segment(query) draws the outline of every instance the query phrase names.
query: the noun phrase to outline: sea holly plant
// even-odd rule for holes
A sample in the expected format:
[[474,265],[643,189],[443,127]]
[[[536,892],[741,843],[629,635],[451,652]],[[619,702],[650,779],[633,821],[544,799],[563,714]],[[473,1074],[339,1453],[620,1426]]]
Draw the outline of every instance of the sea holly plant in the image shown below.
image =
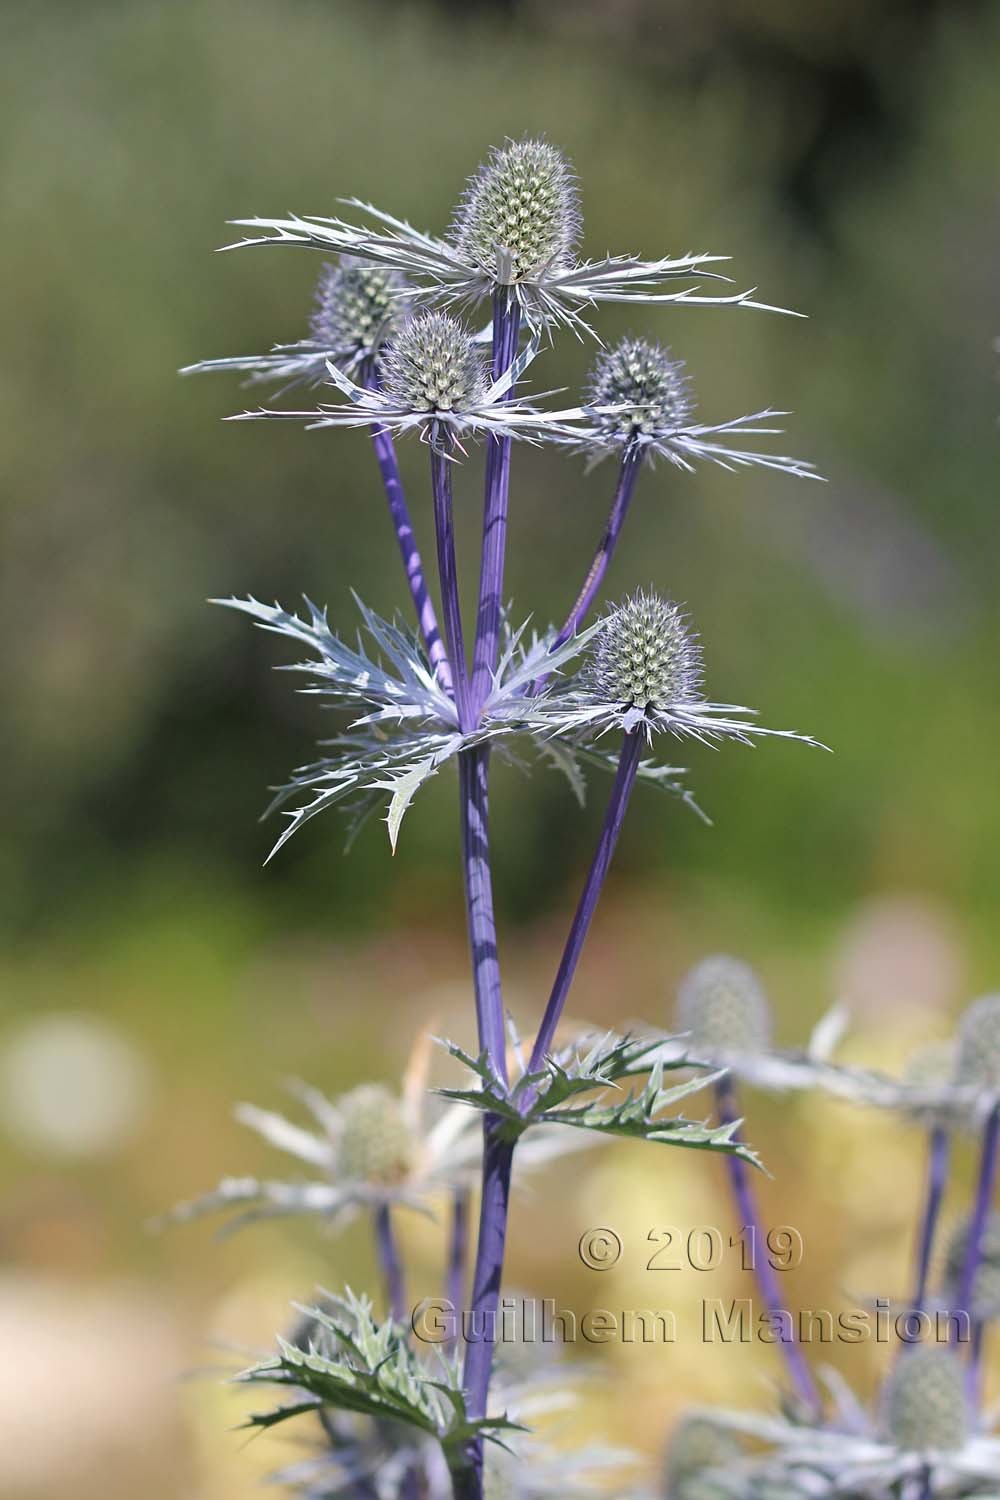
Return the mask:
[[[316,1212],[331,1221],[360,1208],[373,1212],[390,1316],[380,1323],[364,1298],[327,1299],[309,1315],[310,1337],[285,1343],[244,1378],[293,1391],[291,1402],[254,1419],[262,1427],[315,1411],[335,1452],[345,1447],[344,1421],[411,1431],[437,1448],[453,1495],[575,1493],[595,1472],[580,1454],[565,1459],[558,1482],[509,1423],[503,1381],[491,1385],[513,1169],[583,1142],[623,1137],[724,1156],[742,1170],[758,1165],[733,1113],[712,1121],[687,1103],[721,1080],[679,1040],[597,1034],[565,1041],[566,1004],[636,783],[648,782],[693,808],[693,799],[662,748],[681,740],[711,746],[804,736],[762,727],[750,709],[714,701],[706,691],[702,647],[685,613],[660,587],[638,588],[597,609],[641,468],[660,456],[687,476],[702,462],[813,477],[810,464],[766,452],[773,411],[708,425],[696,422],[687,375],[668,349],[633,338],[600,353],[588,389],[574,401],[527,385],[559,333],[596,334],[588,321],[605,302],[769,309],[749,291],[728,291],[718,255],[580,257],[582,222],[577,182],[566,158],[549,142],[527,139],[499,146],[469,180],[447,233],[436,237],[355,199],[355,219],[302,216],[237,221],[252,231],[241,244],[313,247],[326,256],[307,339],[262,355],[210,361],[189,368],[242,372],[251,384],[324,392],[310,409],[274,404],[238,414],[240,419],[294,421],[323,432],[367,430],[404,570],[412,617],[382,618],[358,599],[359,632],[347,639],[332,628],[325,608],[307,601],[302,614],[251,598],[220,600],[296,646],[299,659],[284,664],[338,716],[320,757],[296,770],[273,802],[289,819],[274,849],[328,807],[348,811],[352,833],[381,809],[395,850],[404,819],[428,779],[455,768],[477,1045],[450,1050],[466,1070],[465,1084],[447,1088],[436,1124],[382,1087],[363,1086],[334,1102],[311,1090],[301,1094],[315,1129],[245,1107],[244,1121],[321,1175],[305,1185],[233,1179],[196,1205],[252,1214]],[[613,774],[602,826],[548,997],[521,1045],[505,1014],[493,900],[489,810],[490,772],[497,759],[556,767],[582,799],[589,771]],[[504,587],[513,444],[528,454],[539,443],[619,462],[606,534],[561,626],[543,627],[509,607]],[[412,1344],[404,1316],[403,1271],[392,1216],[443,1188],[454,1204],[444,1274],[453,1299],[483,1335],[456,1342],[436,1364]],[[474,618],[463,618],[455,543],[454,496],[474,444],[485,448],[479,588]],[[402,437],[419,438],[427,453],[438,588],[429,585],[394,449]],[[391,1443],[393,1468],[331,1493],[430,1495],[426,1468],[409,1448]],[[470,1288],[465,1279],[472,1133],[480,1207]],[[517,1450],[516,1484],[496,1454]]]

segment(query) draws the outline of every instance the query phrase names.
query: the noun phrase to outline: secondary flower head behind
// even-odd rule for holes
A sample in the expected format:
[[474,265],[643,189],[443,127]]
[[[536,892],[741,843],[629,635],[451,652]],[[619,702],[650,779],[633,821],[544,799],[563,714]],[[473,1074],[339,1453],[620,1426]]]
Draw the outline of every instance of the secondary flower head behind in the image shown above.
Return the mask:
[[409,313],[409,286],[400,272],[344,255],[337,264],[324,265],[317,285],[307,338],[291,344],[278,344],[267,354],[205,360],[182,369],[181,374],[223,371],[247,374],[247,385],[274,383],[286,391],[302,385],[318,385],[328,380],[328,361],[347,371],[374,378],[386,342],[392,338]]

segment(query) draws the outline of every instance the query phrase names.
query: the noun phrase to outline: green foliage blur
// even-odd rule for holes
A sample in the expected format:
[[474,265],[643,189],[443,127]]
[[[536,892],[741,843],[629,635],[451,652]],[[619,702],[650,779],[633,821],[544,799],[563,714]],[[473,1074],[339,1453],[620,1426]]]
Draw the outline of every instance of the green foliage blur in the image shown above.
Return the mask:
[[[177,379],[180,365],[302,337],[320,257],[276,249],[216,255],[235,216],[335,212],[338,196],[358,195],[440,233],[469,171],[503,136],[543,132],[570,155],[582,180],[586,251],[729,253],[735,282],[809,320],[722,309],[605,309],[601,334],[652,333],[686,362],[706,422],[769,406],[792,410],[781,449],[818,462],[827,486],[765,474],[647,472],[610,579],[613,593],[652,583],[686,603],[705,643],[710,694],[825,741],[832,757],[792,744],[679,751],[712,828],[649,791],[635,804],[576,1004],[595,1020],[664,1019],[676,975],[709,948],[733,949],[757,961],[775,990],[784,1035],[798,1041],[837,991],[841,945],[864,914],[900,900],[940,921],[958,955],[938,998],[951,1009],[1000,973],[997,625],[997,284],[1000,19],[994,6],[764,3],[699,8],[650,3],[468,6],[377,0],[8,0],[0,15],[0,608],[5,660],[5,812],[0,840],[0,1046],[41,1015],[86,1012],[122,1030],[150,1070],[151,1114],[111,1155],[80,1163],[14,1131],[0,1136],[0,1166],[14,1185],[5,1246],[12,1267],[37,1264],[82,1285],[108,1273],[169,1289],[181,1366],[227,1287],[264,1284],[270,1319],[302,1287],[275,1271],[280,1237],[208,1255],[206,1237],[150,1242],[142,1218],[257,1158],[226,1117],[235,1098],[272,1101],[286,1072],[334,1089],[399,1072],[410,1038],[432,1015],[466,1013],[454,784],[441,775],[408,817],[395,860],[376,821],[345,860],[337,814],[314,821],[265,869],[275,828],[256,822],[268,792],[328,729],[314,700],[294,696],[278,643],[204,602],[230,593],[327,602],[335,626],[353,629],[352,587],[382,613],[405,608],[398,563],[365,436],[220,422],[257,399],[223,376]],[[530,1017],[540,1003],[603,807],[599,776],[582,815],[561,780],[499,769],[494,798],[497,893],[515,1011]],[[560,617],[575,594],[606,515],[613,473],[568,457],[515,453],[508,581],[517,616]],[[199,1457],[230,1419],[221,1401],[186,1427],[185,1472],[207,1500],[238,1492]],[[461,559],[474,580],[482,458],[474,452],[457,477]],[[594,351],[566,337],[535,366],[540,385],[579,388]],[[425,554],[432,552],[425,452],[411,442],[402,463]],[[120,1493],[188,1493],[152,1461],[123,1478]],[[303,1285],[333,1273],[307,1229],[296,1240]],[[364,1235],[336,1254],[336,1274],[366,1275]],[[778,1174],[788,1146],[764,1104],[760,1131]],[[798,1162],[786,1168],[806,1214],[826,1212]],[[2,1493],[29,1500],[43,1491],[27,1471]],[[867,1014],[888,1059],[896,1021]],[[520,1270],[547,1266],[536,1243]]]

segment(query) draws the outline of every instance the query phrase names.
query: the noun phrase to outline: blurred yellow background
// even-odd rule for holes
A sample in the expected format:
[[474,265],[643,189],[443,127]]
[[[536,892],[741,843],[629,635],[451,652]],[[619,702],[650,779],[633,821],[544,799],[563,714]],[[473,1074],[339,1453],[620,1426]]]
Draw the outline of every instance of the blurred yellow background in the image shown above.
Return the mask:
[[[251,592],[291,604],[303,589],[353,629],[350,585],[383,612],[405,604],[365,437],[219,424],[244,398],[226,379],[178,381],[179,365],[302,337],[319,256],[263,252],[214,257],[230,216],[335,211],[336,197],[356,194],[440,233],[468,172],[505,134],[544,133],[572,157],[582,181],[586,252],[721,250],[764,299],[807,311],[808,323],[739,310],[607,309],[601,333],[650,332],[686,360],[706,422],[771,405],[795,409],[782,450],[816,460],[832,483],[822,488],[763,473],[647,473],[612,574],[612,591],[654,582],[688,604],[705,643],[710,694],[819,736],[833,758],[793,745],[682,751],[712,829],[648,792],[635,805],[570,1008],[593,1022],[669,1021],[678,976],[706,951],[732,951],[755,963],[774,998],[781,1042],[797,1043],[836,998],[855,1010],[854,1056],[894,1067],[918,1040],[945,1034],[962,1003],[1000,982],[996,511],[998,10],[987,4],[799,6],[784,0],[688,7],[661,0],[462,5],[314,0],[9,0],[0,17],[0,479],[7,800],[0,853],[5,949],[0,965],[0,1493],[11,1500],[135,1496],[231,1500],[289,1456],[289,1439],[234,1434],[244,1402],[222,1383],[317,1285],[372,1284],[366,1226],[326,1239],[309,1223],[265,1226],[219,1245],[206,1224],[150,1236],[147,1219],[227,1174],[273,1171],[269,1150],[230,1120],[236,1100],[283,1108],[292,1075],[334,1093],[364,1078],[396,1079],[423,1024],[471,1041],[452,779],[442,775],[409,817],[394,861],[375,823],[345,859],[336,815],[315,822],[264,870],[273,830],[256,824],[267,787],[304,759],[325,725],[270,667],[285,656],[245,622],[205,608],[205,596]],[[798,1303],[834,1308],[905,1289],[922,1167],[920,1134],[825,1102],[752,1097],[747,1131],[775,1176],[761,1186],[767,1220],[801,1227],[807,1255],[788,1285]],[[570,1307],[695,1306],[707,1278],[647,1274],[649,1228],[730,1223],[719,1162],[621,1145],[538,1178],[514,1208],[510,1284]],[[500,769],[494,781],[496,872],[509,1005],[526,1026],[543,1000],[602,810],[600,782],[582,816],[561,781]],[[508,582],[518,610],[548,620],[570,602],[602,526],[613,475],[552,454],[515,454]],[[655,1454],[676,1412],[692,1399],[767,1402],[773,1351],[609,1345],[600,1356],[616,1383],[593,1397],[590,1424]],[[627,1250],[614,1272],[587,1272],[575,1249],[590,1224],[614,1225]],[[537,366],[542,384],[578,387],[593,352],[566,339]],[[407,1225],[414,1290],[437,1288],[440,1230]],[[457,480],[462,557],[474,573],[479,467],[474,456]],[[422,452],[412,443],[402,459],[425,549],[430,518]],[[829,1358],[870,1388],[881,1351],[832,1348]],[[749,1292],[733,1268],[711,1276],[712,1296]]]

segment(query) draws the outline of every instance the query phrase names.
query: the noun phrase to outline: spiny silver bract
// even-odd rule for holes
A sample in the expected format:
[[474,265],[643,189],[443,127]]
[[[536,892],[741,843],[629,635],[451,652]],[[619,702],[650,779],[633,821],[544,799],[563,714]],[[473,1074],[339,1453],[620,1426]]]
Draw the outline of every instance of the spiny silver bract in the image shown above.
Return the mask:
[[640,591],[609,612],[591,650],[588,673],[595,692],[603,701],[642,709],[698,700],[702,682],[702,661],[700,649],[678,606],[653,593]]
[[1000,994],[992,994],[980,998],[968,1007],[959,1023],[957,1076],[958,1082],[964,1085],[991,1090],[1000,1089]]
[[401,1102],[387,1087],[377,1084],[362,1084],[344,1095],[339,1101],[340,1131],[336,1154],[336,1171],[343,1179],[385,1187],[397,1186],[409,1176],[416,1162],[418,1145],[407,1122]]
[[484,361],[472,336],[461,322],[449,314],[431,311],[417,314],[400,329],[386,350],[382,365],[383,388],[387,396],[414,412],[460,412],[471,409],[483,401],[489,385]]
[[677,994],[677,1023],[680,1030],[691,1034],[691,1048],[696,1054],[701,1047],[709,1054],[720,1052],[758,1053],[768,1050],[771,1040],[771,1012],[766,993],[753,969],[744,962],[726,955],[716,955],[699,962],[682,979]]
[[578,188],[571,167],[562,153],[543,140],[526,139],[495,148],[471,179],[453,220],[451,235],[459,252],[502,283],[515,283],[550,268],[562,266],[571,260],[581,229]]
[[[665,347],[640,339],[625,339],[600,355],[590,375],[588,398],[597,428],[610,440],[624,441],[637,436],[653,437],[683,428],[690,420],[695,408],[682,362],[673,359]],[[628,407],[620,411],[606,410],[614,407]]]
[[964,1390],[962,1365],[949,1348],[926,1344],[902,1351],[892,1372],[885,1394],[885,1420],[888,1433],[898,1448],[914,1452],[935,1451],[948,1452],[962,1448],[968,1435],[969,1414]]
[[345,256],[338,265],[325,265],[316,289],[314,309],[310,319],[310,331],[313,341],[321,348],[345,356],[365,357],[377,349],[393,332],[406,312],[406,283],[400,272]]

